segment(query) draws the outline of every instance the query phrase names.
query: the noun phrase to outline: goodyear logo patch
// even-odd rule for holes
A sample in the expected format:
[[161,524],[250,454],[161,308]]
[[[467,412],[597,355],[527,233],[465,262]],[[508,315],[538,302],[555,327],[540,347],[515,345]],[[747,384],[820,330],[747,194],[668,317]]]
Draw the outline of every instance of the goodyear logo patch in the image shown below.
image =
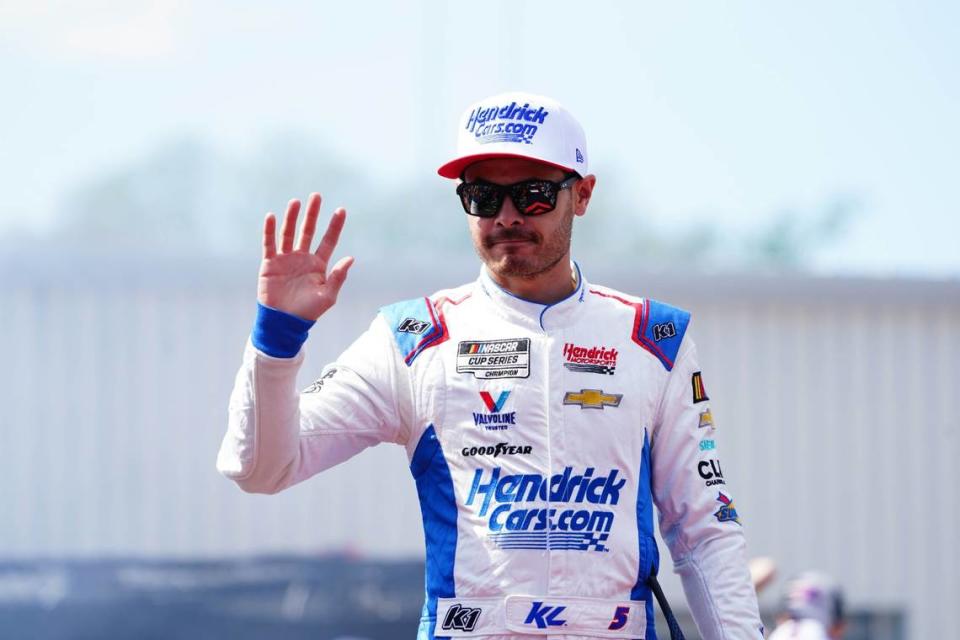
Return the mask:
[[478,379],[527,378],[530,372],[530,338],[525,338],[485,341],[463,341],[458,344],[456,369],[458,373],[471,373]]

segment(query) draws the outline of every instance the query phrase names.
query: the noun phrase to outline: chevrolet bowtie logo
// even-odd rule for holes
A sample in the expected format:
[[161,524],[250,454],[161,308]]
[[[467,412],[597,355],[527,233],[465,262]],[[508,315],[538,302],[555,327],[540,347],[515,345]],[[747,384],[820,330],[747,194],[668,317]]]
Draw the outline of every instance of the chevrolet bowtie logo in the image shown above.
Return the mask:
[[566,405],[579,405],[583,408],[602,409],[606,406],[618,407],[622,398],[622,394],[605,394],[602,390],[590,389],[581,389],[580,392],[567,392],[564,397],[563,403]]

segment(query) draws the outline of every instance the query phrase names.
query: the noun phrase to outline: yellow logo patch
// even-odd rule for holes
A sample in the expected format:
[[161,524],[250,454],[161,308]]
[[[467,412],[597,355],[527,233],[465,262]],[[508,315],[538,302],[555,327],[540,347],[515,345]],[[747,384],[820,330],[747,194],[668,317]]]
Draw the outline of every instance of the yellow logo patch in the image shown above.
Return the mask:
[[582,408],[598,409],[602,409],[607,406],[618,407],[622,399],[622,394],[606,394],[602,390],[592,389],[582,389],[578,392],[566,392],[563,401],[564,405],[578,405]]

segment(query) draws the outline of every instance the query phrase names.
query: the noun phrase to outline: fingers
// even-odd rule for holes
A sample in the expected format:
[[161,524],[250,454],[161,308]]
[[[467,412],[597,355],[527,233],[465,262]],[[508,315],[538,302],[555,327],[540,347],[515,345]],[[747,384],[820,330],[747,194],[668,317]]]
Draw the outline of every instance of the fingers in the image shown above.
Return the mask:
[[321,203],[321,196],[317,193],[313,193],[308,197],[307,212],[306,217],[304,221],[298,245],[298,251],[309,252],[313,239]]
[[332,288],[335,296],[338,293],[346,278],[349,270],[355,260],[351,255],[340,259],[330,271],[327,278],[327,282]]
[[339,240],[340,234],[345,223],[346,213],[343,208],[338,208],[333,213],[330,221],[322,239],[316,251],[316,255],[321,258],[324,264],[328,262]]
[[[325,266],[335,249],[346,218],[346,211],[339,207],[333,214],[321,242],[316,251],[316,255],[322,259]],[[315,234],[321,203],[321,195],[313,192],[308,199],[307,210],[296,251],[309,252]],[[301,204],[299,200],[294,199],[289,201],[280,230],[280,253],[290,253],[294,251],[294,243],[296,236],[296,226]],[[264,258],[272,258],[277,254],[276,243],[276,219],[273,213],[268,213],[264,226]]]
[[276,225],[276,218],[271,211],[265,217],[263,229],[263,259],[272,259],[276,254],[276,243],[275,239]]
[[289,202],[281,229],[281,253],[287,253],[292,252],[296,228],[296,222],[300,207],[300,200],[293,199]]

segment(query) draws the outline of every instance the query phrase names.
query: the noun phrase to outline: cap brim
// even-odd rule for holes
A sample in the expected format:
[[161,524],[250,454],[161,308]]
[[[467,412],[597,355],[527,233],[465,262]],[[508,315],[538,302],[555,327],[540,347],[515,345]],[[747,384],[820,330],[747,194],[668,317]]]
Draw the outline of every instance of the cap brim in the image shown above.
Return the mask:
[[513,158],[529,160],[560,169],[569,172],[577,172],[574,168],[557,164],[521,154],[497,153],[488,153],[486,154],[479,154],[461,157],[453,160],[441,166],[437,171],[439,175],[446,178],[455,179],[459,178],[467,167],[474,163],[485,160],[504,158]]

